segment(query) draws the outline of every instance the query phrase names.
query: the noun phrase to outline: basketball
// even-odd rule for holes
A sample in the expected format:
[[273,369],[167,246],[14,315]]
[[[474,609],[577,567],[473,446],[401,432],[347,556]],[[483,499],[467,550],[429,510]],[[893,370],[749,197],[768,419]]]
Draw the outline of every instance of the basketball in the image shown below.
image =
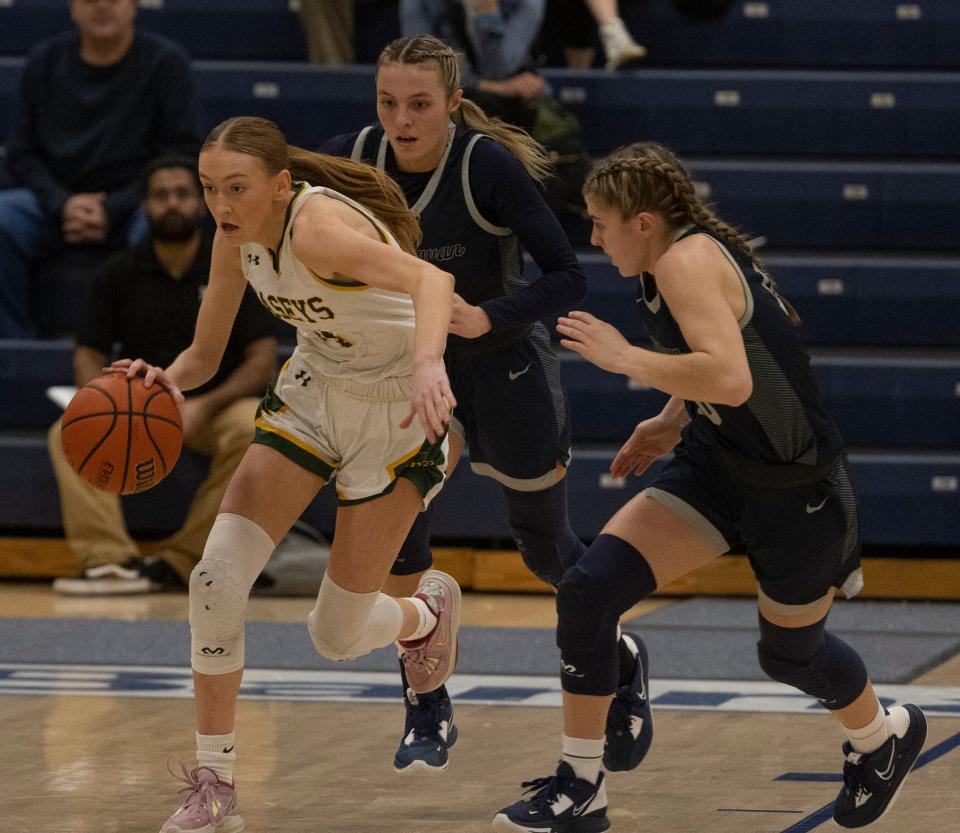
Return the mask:
[[171,471],[179,456],[182,444],[182,425],[178,407],[170,393],[156,383],[147,389],[139,376],[129,380],[123,373],[109,373],[95,379],[80,389],[67,406],[62,419],[62,446],[72,468],[89,484],[103,491],[123,495],[142,492],[156,485]]

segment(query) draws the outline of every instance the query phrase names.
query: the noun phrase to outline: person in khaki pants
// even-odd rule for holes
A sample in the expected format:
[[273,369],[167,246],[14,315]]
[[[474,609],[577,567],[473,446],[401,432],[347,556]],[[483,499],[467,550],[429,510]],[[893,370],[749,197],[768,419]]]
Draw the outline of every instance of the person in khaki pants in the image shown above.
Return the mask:
[[[250,292],[244,297],[218,373],[206,385],[191,392],[182,407],[185,446],[210,458],[210,472],[193,499],[182,528],[159,544],[151,557],[141,562],[138,547],[127,531],[119,497],[90,487],[68,466],[60,440],[60,419],[49,430],[49,452],[59,488],[66,541],[80,565],[80,578],[57,578],[53,589],[64,594],[85,595],[144,592],[154,589],[185,586],[194,565],[198,562],[228,482],[253,436],[258,395],[268,387],[276,370],[277,350],[274,321]],[[143,356],[164,367],[190,343],[209,274],[210,244],[202,232],[205,210],[194,158],[164,156],[147,167],[143,208],[151,229],[149,239],[142,246],[125,251],[107,260],[93,282],[77,332],[73,363],[78,388],[102,373],[115,344],[119,344],[123,355]]]

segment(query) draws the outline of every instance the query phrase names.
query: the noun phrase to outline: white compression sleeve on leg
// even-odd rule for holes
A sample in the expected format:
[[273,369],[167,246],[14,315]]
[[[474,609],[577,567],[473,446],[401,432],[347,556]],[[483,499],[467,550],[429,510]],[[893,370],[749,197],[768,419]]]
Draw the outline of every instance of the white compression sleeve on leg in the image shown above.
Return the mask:
[[403,623],[403,612],[396,600],[380,592],[356,593],[341,588],[326,574],[322,581],[316,605],[308,616],[308,629],[312,640],[318,652],[325,657],[340,661],[354,658],[368,653],[375,648],[386,646],[398,639]]
[[269,559],[275,545],[269,535],[256,523],[240,515],[223,512],[217,516],[206,543],[203,556],[190,576],[191,665],[195,672],[213,675],[226,674],[242,669],[244,662],[244,619],[247,602],[253,583]]

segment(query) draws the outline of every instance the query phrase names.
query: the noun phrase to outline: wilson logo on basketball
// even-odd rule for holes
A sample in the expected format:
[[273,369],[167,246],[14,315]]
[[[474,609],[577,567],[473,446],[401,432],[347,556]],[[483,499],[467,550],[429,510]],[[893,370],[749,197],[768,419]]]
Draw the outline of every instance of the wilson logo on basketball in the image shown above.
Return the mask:
[[153,484],[157,472],[155,458],[151,457],[136,464],[135,465],[135,486],[134,491],[141,491],[150,488]]

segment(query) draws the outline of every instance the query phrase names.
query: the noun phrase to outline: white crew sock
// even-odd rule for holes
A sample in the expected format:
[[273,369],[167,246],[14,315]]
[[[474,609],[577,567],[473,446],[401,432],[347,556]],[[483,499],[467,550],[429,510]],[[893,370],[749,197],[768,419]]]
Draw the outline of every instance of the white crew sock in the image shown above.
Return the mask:
[[437,618],[423,599],[416,597],[411,597],[407,599],[414,605],[418,612],[420,617],[418,625],[410,635],[403,637],[402,642],[406,643],[418,640],[427,636],[433,631],[437,624]]
[[909,714],[905,708],[898,706],[887,711],[878,702],[878,710],[873,720],[865,726],[857,729],[844,729],[854,751],[864,754],[873,752],[880,748],[893,733],[902,738],[909,727],[910,719]]
[[568,763],[573,769],[577,777],[588,781],[593,784],[597,783],[602,764],[602,759],[605,739],[586,739],[570,737],[563,735],[562,760]]
[[202,767],[214,771],[220,780],[230,784],[234,782],[234,768],[236,757],[235,748],[235,733],[231,733],[222,735],[208,735],[196,734],[198,768]]

